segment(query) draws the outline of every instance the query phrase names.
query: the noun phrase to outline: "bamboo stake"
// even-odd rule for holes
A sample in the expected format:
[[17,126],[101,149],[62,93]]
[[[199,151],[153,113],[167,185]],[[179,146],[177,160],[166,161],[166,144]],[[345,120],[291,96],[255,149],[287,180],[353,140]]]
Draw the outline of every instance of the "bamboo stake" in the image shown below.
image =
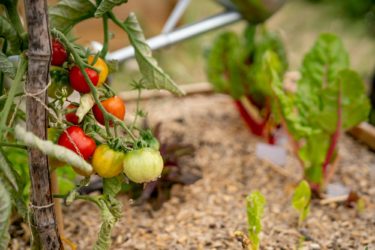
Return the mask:
[[[46,138],[47,113],[44,107],[47,101],[46,94],[46,89],[49,78],[49,69],[51,57],[51,51],[50,36],[48,28],[47,3],[46,0],[25,0],[25,9],[28,26],[29,42],[29,46],[27,54],[28,58],[28,71],[26,85],[26,92],[27,97],[26,108],[27,119],[26,120],[27,130],[33,133],[42,139]],[[33,249],[63,249],[55,219],[54,209],[54,205],[51,192],[50,176],[47,156],[35,148],[29,148],[29,163],[31,183],[30,212],[30,219],[33,235]]]

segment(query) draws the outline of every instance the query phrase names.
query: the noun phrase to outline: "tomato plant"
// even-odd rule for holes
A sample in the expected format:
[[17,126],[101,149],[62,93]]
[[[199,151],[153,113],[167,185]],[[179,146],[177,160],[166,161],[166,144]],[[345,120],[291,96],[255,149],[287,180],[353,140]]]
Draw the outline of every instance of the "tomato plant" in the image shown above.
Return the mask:
[[[36,14],[46,18],[45,4],[35,1],[27,1],[28,22],[23,22],[17,12],[17,1],[1,1],[4,12],[0,12],[0,111],[0,168],[12,169],[13,162],[2,152],[3,142],[9,147],[23,150],[27,148],[38,148],[38,154],[30,154],[30,175],[22,173],[24,177],[30,177],[31,185],[35,188],[31,194],[30,221],[21,205],[28,203],[28,197],[17,205],[18,212],[23,215],[26,222],[31,221],[36,225],[32,231],[34,235],[32,244],[34,248],[50,248],[52,243],[55,247],[60,244],[57,230],[41,230],[46,222],[34,213],[40,205],[49,203],[52,198],[51,193],[38,194],[41,183],[49,186],[48,171],[56,171],[61,175],[66,168],[55,168],[62,165],[71,166],[78,173],[86,177],[76,186],[71,183],[67,186],[71,190],[63,189],[63,193],[54,196],[63,199],[69,204],[78,198],[92,202],[101,210],[103,223],[94,249],[109,249],[111,242],[111,230],[121,215],[121,205],[115,198],[123,183],[132,178],[140,182],[153,180],[159,176],[163,168],[163,162],[157,147],[157,141],[150,133],[149,138],[153,143],[153,149],[149,149],[142,138],[143,130],[139,126],[138,117],[143,113],[138,106],[132,123],[125,122],[125,104],[110,87],[106,82],[110,70],[106,59],[110,38],[108,23],[111,21],[129,36],[131,44],[136,48],[137,60],[142,78],[134,80],[133,88],[141,94],[143,89],[166,89],[178,95],[184,94],[174,82],[158,65],[145,41],[144,35],[136,17],[133,13],[124,21],[118,19],[112,11],[113,7],[128,2],[103,0],[97,2],[76,0],[59,2],[49,8],[48,22],[33,22]],[[104,38],[103,49],[97,53],[84,48],[70,39],[70,32],[76,24],[90,18],[101,18],[103,22]],[[15,180],[21,179],[16,172],[8,171],[4,178],[0,174],[0,194],[5,213],[0,212],[1,220],[7,223],[0,223],[0,248],[6,248],[9,241],[7,230],[12,208],[10,194],[15,195],[22,191],[23,185]],[[42,110],[47,112],[48,116],[36,117],[33,108],[27,107],[28,128],[32,127],[30,121],[46,121],[37,124],[42,132],[45,125],[49,128],[49,140],[43,140],[43,133],[34,133],[24,130],[25,108],[18,104],[26,95],[40,114]],[[90,175],[95,173],[104,179],[103,195],[80,195],[80,189],[90,182]],[[79,93],[78,100],[70,100],[73,89]],[[127,177],[124,173],[124,165],[132,169]],[[25,78],[27,93],[20,93]],[[47,158],[42,156],[42,152],[48,156],[53,167],[49,168]],[[54,209],[47,209],[46,213],[52,218]],[[23,28],[23,23],[28,23],[31,33]],[[4,78],[12,82],[9,88],[4,83]],[[48,69],[51,76],[51,82],[47,85]],[[44,97],[47,87],[49,99]],[[134,166],[143,167],[135,172]],[[11,198],[18,202],[19,195]],[[36,78],[25,77],[27,73]],[[12,58],[18,58],[15,64]],[[37,89],[44,85],[46,89]],[[35,178],[39,172],[41,178]],[[47,186],[43,191],[51,189]],[[50,58],[52,67],[48,64]],[[48,50],[52,44],[52,51]],[[47,56],[52,53],[52,57]]]

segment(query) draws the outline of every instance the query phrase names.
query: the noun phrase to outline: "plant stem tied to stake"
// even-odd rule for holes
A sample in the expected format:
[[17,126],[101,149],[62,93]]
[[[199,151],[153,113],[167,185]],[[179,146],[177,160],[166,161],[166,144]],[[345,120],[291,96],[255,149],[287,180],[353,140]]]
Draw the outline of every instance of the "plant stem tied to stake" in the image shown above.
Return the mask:
[[[50,37],[48,27],[47,4],[46,0],[25,0],[25,7],[28,26],[29,40],[28,60],[29,58],[26,91],[30,94],[27,98],[27,130],[33,133],[42,139],[46,139],[47,112],[43,106],[36,98],[46,102],[46,88],[49,78],[49,68],[51,56],[51,52]],[[40,151],[34,148],[29,148],[29,161],[31,184],[32,191],[30,199],[30,221],[32,226],[33,236],[33,249],[63,249],[56,224],[51,188],[48,160],[47,156]]]

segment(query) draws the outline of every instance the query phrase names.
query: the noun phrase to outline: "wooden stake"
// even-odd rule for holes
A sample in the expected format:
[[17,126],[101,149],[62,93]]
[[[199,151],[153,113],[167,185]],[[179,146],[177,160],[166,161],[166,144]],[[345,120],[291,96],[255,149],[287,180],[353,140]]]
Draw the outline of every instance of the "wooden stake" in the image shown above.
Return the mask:
[[[42,139],[46,139],[47,129],[47,113],[45,106],[47,101],[46,94],[46,90],[49,79],[49,69],[51,57],[51,51],[50,36],[48,27],[47,4],[47,0],[25,0],[26,19],[28,24],[29,46],[27,54],[28,58],[28,71],[26,85],[26,92],[27,97],[26,108],[27,119],[26,120],[27,129]],[[63,248],[59,235],[54,212],[54,205],[51,193],[51,189],[50,176],[47,156],[35,148],[29,148],[29,163],[31,184],[30,211],[30,219],[33,235],[33,249],[46,249],[50,250]]]

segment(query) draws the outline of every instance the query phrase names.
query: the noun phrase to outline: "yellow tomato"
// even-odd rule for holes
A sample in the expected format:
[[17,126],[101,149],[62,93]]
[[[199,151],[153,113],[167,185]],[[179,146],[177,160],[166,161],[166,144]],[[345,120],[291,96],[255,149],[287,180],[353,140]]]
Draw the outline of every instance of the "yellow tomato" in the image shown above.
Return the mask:
[[[98,57],[96,62],[93,66],[100,71],[99,76],[99,80],[97,86],[101,86],[105,81],[108,75],[109,70],[107,65],[105,61],[102,58]],[[88,63],[91,64],[92,64],[95,58],[95,56],[91,55],[88,58]]]
[[113,150],[107,145],[105,144],[101,144],[103,145],[98,146],[95,151],[93,156],[92,163],[93,168],[96,173],[100,176],[106,178],[110,178],[119,175],[123,170],[123,165],[124,153]]

